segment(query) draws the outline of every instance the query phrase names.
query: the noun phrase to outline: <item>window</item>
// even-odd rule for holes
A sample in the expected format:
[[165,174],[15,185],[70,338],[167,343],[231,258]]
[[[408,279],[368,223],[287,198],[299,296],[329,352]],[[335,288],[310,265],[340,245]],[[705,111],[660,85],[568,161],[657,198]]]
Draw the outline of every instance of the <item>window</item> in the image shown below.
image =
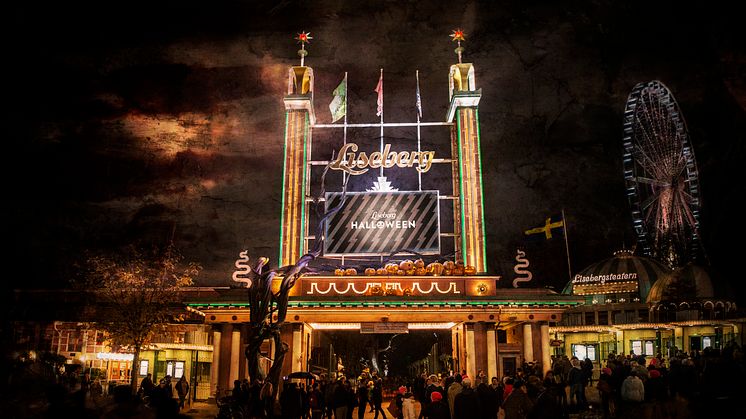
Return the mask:
[[639,341],[632,341],[631,344],[631,351],[636,355],[642,355],[642,341],[637,340]]
[[596,361],[596,348],[594,344],[572,344],[572,350],[573,356],[577,357],[580,360],[584,360],[586,357],[592,361]]
[[149,366],[149,360],[141,360],[140,362],[139,375],[142,376],[146,376],[148,372]]
[[712,346],[711,337],[710,337],[707,336],[702,338],[702,345],[703,349],[707,348]]
[[598,314],[598,324],[601,325],[607,325],[609,324],[609,320],[608,311],[599,311]]
[[174,378],[178,379],[182,377],[184,373],[184,361],[168,361],[166,367],[166,374]]
[[633,340],[629,343],[631,343],[631,348],[632,352],[636,355],[642,355],[651,356],[655,355],[655,340]]
[[647,355],[653,355],[654,353],[654,346],[653,341],[645,341],[644,344],[644,353]]
[[596,324],[595,319],[595,312],[585,312],[585,325],[594,325]]

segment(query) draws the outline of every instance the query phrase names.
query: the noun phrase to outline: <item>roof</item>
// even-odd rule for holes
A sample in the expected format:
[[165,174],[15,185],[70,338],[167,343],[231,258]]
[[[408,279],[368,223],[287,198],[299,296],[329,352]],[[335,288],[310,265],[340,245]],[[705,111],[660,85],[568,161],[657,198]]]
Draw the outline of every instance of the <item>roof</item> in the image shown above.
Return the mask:
[[622,292],[639,292],[641,300],[645,300],[654,283],[661,278],[665,277],[670,271],[666,265],[651,258],[633,255],[631,251],[622,250],[615,252],[614,256],[591,265],[576,274],[563,290],[563,294],[600,295]]
[[709,275],[704,268],[690,263],[682,267],[678,268],[658,281],[652,288],[647,298],[647,302],[652,303],[663,301],[676,301],[695,300],[714,297],[714,292],[712,282]]

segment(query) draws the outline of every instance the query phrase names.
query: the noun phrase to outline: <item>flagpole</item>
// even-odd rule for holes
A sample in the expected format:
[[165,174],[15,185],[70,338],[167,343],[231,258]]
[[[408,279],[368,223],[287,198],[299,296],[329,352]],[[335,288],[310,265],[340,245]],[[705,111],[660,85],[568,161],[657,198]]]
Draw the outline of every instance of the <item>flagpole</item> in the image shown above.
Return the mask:
[[[383,156],[384,146],[383,132],[384,122],[384,116],[383,103],[381,104],[380,127],[380,147],[381,157],[382,163],[380,169],[380,176],[383,177],[383,173],[386,159],[388,157]],[[381,91],[380,95],[383,99],[383,68],[380,69]]]
[[[417,101],[416,105],[417,125],[417,146],[418,156],[422,155],[421,154],[421,143],[420,120],[420,110],[421,102],[419,84],[419,70],[416,70],[416,87]],[[418,190],[422,192],[422,173],[418,169]]]
[[568,228],[565,216],[564,207],[562,210],[562,218],[564,230],[564,235],[566,248],[566,252],[568,268],[569,280],[572,281],[572,272],[571,268],[569,248],[568,241]]
[[[346,145],[347,129],[348,125],[347,116],[348,113],[347,104],[348,83],[347,78],[348,74],[349,73],[345,72],[344,80],[345,92],[344,100],[345,100],[344,104],[345,114],[344,112],[343,131],[343,145]],[[343,174],[343,186],[346,182],[346,172],[342,170]]]

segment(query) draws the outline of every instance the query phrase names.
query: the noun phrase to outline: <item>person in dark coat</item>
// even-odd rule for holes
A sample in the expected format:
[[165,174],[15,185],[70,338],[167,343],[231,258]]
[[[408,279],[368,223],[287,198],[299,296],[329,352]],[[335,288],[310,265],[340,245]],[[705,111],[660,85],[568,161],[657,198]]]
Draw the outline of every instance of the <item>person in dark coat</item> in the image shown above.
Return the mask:
[[529,376],[528,394],[533,404],[533,407],[527,416],[530,419],[559,419],[563,417],[563,413],[560,405],[550,389],[546,388],[540,378],[536,376]]
[[495,391],[485,382],[481,382],[477,387],[476,391],[478,395],[482,409],[483,418],[488,419],[496,419],[499,405],[498,405]]
[[185,402],[189,394],[189,390],[190,386],[185,376],[182,376],[175,386],[179,400],[179,410],[185,407]]
[[374,385],[371,399],[374,405],[375,413],[374,419],[378,419],[379,411],[384,419],[388,419],[382,407],[383,397],[383,383],[381,377],[374,377]]
[[368,381],[366,373],[363,373],[359,381],[357,389],[358,407],[358,419],[363,419],[365,415],[365,411],[370,400],[368,393]]
[[300,392],[295,383],[286,383],[283,391],[280,395],[279,401],[282,408],[282,412],[283,418],[294,419],[299,419],[302,415],[302,400]]
[[442,393],[436,391],[431,394],[431,403],[422,411],[421,417],[425,419],[450,419],[450,412],[449,408],[443,400]]
[[145,378],[141,381],[140,386],[138,393],[140,395],[143,397],[147,396],[149,397],[151,393],[155,386],[152,380],[152,374],[148,373]]
[[471,379],[467,378],[462,380],[462,384],[463,390],[455,397],[454,406],[454,414],[452,419],[473,419],[482,417],[482,412],[479,398],[476,392],[472,389],[471,384],[472,384]]
[[347,419],[348,400],[348,396],[345,387],[345,383],[346,379],[342,376],[337,382],[335,386],[332,400],[332,404],[334,408],[334,417],[337,419]]
[[615,395],[614,381],[612,377],[613,371],[608,367],[602,369],[596,388],[597,387],[601,401],[601,408],[604,419],[611,417],[615,407],[614,393]]
[[504,401],[502,406],[505,411],[505,419],[526,419],[533,408],[533,403],[527,394],[528,392],[527,386],[525,382],[521,380],[517,380],[514,384],[513,390],[509,396]]

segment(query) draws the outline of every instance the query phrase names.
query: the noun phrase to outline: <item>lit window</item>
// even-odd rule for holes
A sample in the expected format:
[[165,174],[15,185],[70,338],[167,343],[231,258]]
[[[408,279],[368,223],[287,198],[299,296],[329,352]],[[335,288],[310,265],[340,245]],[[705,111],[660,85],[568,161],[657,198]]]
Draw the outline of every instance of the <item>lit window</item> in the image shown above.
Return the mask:
[[637,340],[635,341],[631,341],[632,352],[636,355],[642,355],[642,341]]
[[703,337],[702,341],[703,349],[706,348],[711,347],[711,337]]
[[654,348],[653,341],[645,341],[645,355],[653,355],[654,353]]
[[140,362],[139,375],[142,376],[146,376],[148,372],[149,364],[149,360],[141,360]]

